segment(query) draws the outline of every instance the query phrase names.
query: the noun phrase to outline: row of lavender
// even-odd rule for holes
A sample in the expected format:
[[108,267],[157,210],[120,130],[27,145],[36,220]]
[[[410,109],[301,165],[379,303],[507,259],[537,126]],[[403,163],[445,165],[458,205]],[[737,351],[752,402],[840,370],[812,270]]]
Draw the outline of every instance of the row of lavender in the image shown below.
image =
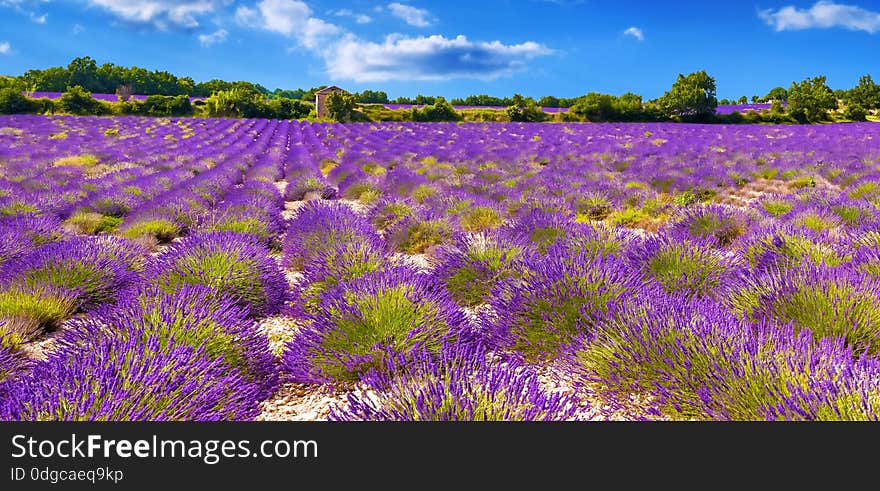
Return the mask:
[[[0,252],[2,282],[4,417],[20,419],[249,419],[281,381],[350,387],[349,404],[332,413],[336,419],[566,419],[582,414],[590,403],[542,384],[536,374],[548,367],[575,375],[575,384],[597,389],[613,410],[626,409],[633,394],[652,396],[645,412],[673,417],[733,419],[877,419],[880,390],[875,345],[880,333],[878,178],[877,130],[869,125],[776,128],[667,125],[319,125],[258,121],[168,121],[167,120],[7,118],[3,159],[2,236],[15,247]],[[254,321],[279,312],[302,326],[276,361]],[[45,361],[27,361],[16,348],[60,326],[57,347]],[[70,219],[88,213],[120,221],[117,227],[87,236]],[[282,218],[283,201],[311,200],[290,221]],[[126,236],[148,248],[185,236],[155,257],[131,242],[109,234]],[[69,140],[82,137],[75,148],[94,157],[71,167]],[[290,289],[281,269],[303,273]],[[139,198],[125,206],[107,207],[127,194]],[[746,193],[764,186],[778,194]]]

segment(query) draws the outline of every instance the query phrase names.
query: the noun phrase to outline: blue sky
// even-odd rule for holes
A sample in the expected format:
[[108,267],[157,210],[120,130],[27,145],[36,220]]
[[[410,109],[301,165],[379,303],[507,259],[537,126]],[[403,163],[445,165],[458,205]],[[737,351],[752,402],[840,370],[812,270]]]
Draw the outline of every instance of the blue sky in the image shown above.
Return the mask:
[[73,57],[89,55],[98,61],[166,70],[201,81],[216,78],[254,81],[270,88],[302,88],[332,83],[351,90],[379,89],[394,97],[421,93],[455,97],[481,93],[503,96],[518,93],[537,97],[549,94],[571,97],[594,91],[619,94],[630,90],[651,99],[662,94],[679,74],[704,69],[716,78],[719,97],[764,94],[772,87],[824,73],[833,88],[849,88],[866,72],[880,80],[880,0],[826,1],[766,0],[727,2],[723,6],[701,1],[506,0],[429,2],[425,0],[356,0],[347,2],[319,0],[0,0],[0,74],[19,74],[28,69],[67,64]]

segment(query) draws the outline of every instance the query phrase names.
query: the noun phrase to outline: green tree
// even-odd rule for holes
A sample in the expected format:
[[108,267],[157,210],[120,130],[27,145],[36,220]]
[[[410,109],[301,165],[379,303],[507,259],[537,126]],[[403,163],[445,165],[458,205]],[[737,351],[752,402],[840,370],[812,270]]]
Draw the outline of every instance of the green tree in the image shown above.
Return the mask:
[[106,106],[99,101],[91,97],[91,93],[79,85],[68,88],[61,96],[58,102],[58,106],[62,112],[78,115],[97,115],[106,114],[109,112]]
[[10,87],[6,88],[0,89],[0,114],[18,114],[27,113],[35,111],[35,104],[21,93],[17,88]]
[[860,122],[862,121],[866,121],[867,112],[862,106],[858,104],[853,102],[848,102],[844,110],[843,115],[847,120]]
[[783,87],[775,87],[770,90],[764,98],[764,102],[780,101],[784,102],[788,100],[788,91]]
[[459,121],[463,117],[453,108],[451,104],[442,97],[438,97],[433,105],[426,105],[421,108],[413,108],[411,111],[411,118],[413,121],[428,122],[451,121]]
[[340,122],[352,120],[357,106],[357,100],[354,94],[339,92],[333,92],[326,99],[327,112],[330,119]]
[[519,94],[514,94],[511,105],[506,108],[506,113],[510,121],[519,122],[538,122],[547,120],[547,116],[537,104],[533,98],[529,97],[524,97]]
[[865,75],[859,78],[858,84],[849,91],[847,99],[852,104],[860,106],[865,109],[876,109],[880,108],[880,86],[872,80],[871,75]]
[[834,93],[827,85],[825,75],[812,78],[808,78],[801,82],[793,82],[788,91],[788,112],[797,120],[801,122],[815,122],[828,119],[828,111],[832,110],[837,108],[837,99]]
[[685,76],[680,74],[670,90],[665,93],[660,99],[660,105],[668,117],[679,117],[691,119],[704,119],[714,114],[717,104],[715,79],[702,70]]

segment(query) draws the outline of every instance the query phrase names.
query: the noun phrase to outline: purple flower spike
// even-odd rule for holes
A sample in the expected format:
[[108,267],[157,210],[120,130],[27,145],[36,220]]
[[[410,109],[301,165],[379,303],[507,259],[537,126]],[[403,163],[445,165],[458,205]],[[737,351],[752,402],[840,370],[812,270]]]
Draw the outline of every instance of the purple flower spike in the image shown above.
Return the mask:
[[277,263],[269,257],[267,248],[252,236],[230,232],[215,232],[207,234],[189,237],[171,247],[155,261],[145,274],[148,281],[167,292],[174,292],[187,285],[203,285],[212,289],[219,295],[228,295],[234,298],[239,305],[248,307],[252,316],[257,317],[268,315],[278,312],[288,296],[286,278]]
[[342,284],[335,290],[325,295],[316,311],[311,317],[312,323],[303,329],[288,344],[283,357],[283,367],[291,380],[306,383],[316,383],[357,380],[371,369],[383,367],[389,353],[406,353],[423,349],[438,353],[443,344],[451,340],[473,341],[473,334],[464,314],[449,297],[442,285],[428,276],[403,267],[395,267]]
[[51,354],[46,360],[37,363],[29,374],[13,381],[8,387],[9,398],[0,406],[0,419],[29,421],[186,421],[251,420],[258,414],[258,386],[246,380],[238,371],[227,366],[221,360],[207,356],[203,351],[162,341],[158,337],[145,338],[123,335],[100,335],[79,346],[61,349]]
[[512,359],[501,359],[488,353],[485,348],[477,345],[457,346],[444,348],[439,356],[424,352],[392,357],[387,371],[372,371],[363,380],[376,395],[367,395],[360,392],[350,393],[346,406],[334,410],[329,417],[333,420],[380,421],[550,421],[571,419],[577,407],[576,401],[570,396],[546,392],[542,387],[534,370]]

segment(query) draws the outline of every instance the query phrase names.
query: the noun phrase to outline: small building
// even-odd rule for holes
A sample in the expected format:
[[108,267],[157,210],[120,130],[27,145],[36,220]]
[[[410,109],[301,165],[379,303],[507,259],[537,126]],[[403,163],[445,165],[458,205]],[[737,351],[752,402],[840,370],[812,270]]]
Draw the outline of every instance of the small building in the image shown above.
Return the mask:
[[328,112],[326,106],[326,99],[330,94],[340,92],[344,94],[348,94],[348,92],[336,86],[331,85],[320,90],[315,93],[316,98],[315,105],[317,118],[323,118],[328,117]]

